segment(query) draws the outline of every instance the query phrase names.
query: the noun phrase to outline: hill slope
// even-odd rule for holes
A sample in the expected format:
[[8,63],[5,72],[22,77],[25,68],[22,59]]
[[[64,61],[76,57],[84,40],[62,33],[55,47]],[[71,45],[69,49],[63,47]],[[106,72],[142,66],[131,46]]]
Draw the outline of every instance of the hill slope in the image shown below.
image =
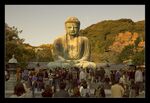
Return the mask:
[[[135,42],[136,42],[143,47],[145,44],[145,23],[144,19],[143,21],[134,22],[130,19],[121,19],[117,20],[107,20],[99,22],[88,27],[83,30],[80,30],[80,34],[89,38],[91,46],[91,60],[95,62],[103,62],[107,61],[115,63],[118,63],[124,61],[119,59],[120,54],[123,52],[125,47],[127,46],[134,45],[135,47]],[[123,59],[128,59],[129,57],[127,57]],[[117,43],[122,45],[116,45]],[[142,42],[141,43],[141,44],[138,43]],[[131,55],[129,55],[130,57],[131,57]],[[133,51],[133,48],[132,49]],[[133,54],[132,56],[133,57]]]

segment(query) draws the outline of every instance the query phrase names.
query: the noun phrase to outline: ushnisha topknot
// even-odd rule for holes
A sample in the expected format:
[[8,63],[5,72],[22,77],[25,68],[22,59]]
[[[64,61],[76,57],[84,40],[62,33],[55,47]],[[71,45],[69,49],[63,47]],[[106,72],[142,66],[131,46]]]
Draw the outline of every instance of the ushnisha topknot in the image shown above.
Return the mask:
[[65,22],[65,24],[68,23],[76,23],[80,25],[80,22],[77,17],[71,16],[72,17],[68,17]]

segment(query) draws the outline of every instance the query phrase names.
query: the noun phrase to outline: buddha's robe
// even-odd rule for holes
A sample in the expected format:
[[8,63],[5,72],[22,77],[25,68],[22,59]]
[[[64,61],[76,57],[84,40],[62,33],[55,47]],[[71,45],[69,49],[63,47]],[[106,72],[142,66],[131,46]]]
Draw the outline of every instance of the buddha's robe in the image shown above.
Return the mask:
[[88,38],[81,36],[74,37],[71,41],[70,38],[66,35],[63,36],[58,38],[54,41],[53,48],[53,52],[54,58],[56,61],[59,60],[63,61],[64,60],[74,60],[85,61],[89,61],[90,57],[90,48]]
[[[55,62],[53,62],[49,63],[49,67],[51,65],[55,65],[55,64],[57,65],[59,61],[60,63],[61,61],[61,65],[63,66],[62,62],[63,63],[65,63],[65,66],[67,62],[69,66],[70,63],[74,64],[72,66],[82,67],[86,62],[87,66],[88,66],[87,62],[88,63],[90,59],[90,52],[91,52],[88,38],[86,37],[81,36],[77,36],[72,39],[71,39],[69,35],[65,35],[60,37],[59,37],[54,41],[53,46],[52,52],[54,60],[55,60]],[[57,62],[57,63],[54,63],[56,62]]]

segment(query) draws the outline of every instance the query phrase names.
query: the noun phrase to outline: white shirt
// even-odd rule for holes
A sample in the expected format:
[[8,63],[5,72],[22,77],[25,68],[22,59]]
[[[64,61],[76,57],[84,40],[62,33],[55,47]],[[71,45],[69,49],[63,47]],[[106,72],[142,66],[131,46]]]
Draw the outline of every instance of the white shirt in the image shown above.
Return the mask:
[[143,75],[141,71],[139,70],[138,69],[135,73],[135,82],[143,82]]
[[87,88],[87,89],[82,88],[81,93],[80,93],[82,97],[86,97],[87,92],[90,97],[90,89]]
[[86,79],[86,73],[82,71],[81,71],[79,75],[80,80],[84,79],[85,81]]

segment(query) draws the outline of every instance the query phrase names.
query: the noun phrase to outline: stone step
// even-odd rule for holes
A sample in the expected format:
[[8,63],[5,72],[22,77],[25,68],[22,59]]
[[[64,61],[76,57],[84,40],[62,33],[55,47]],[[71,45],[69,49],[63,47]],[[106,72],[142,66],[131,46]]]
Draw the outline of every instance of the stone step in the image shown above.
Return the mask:
[[5,87],[9,87],[14,88],[15,84],[8,84],[10,85],[6,85]]
[[[9,90],[5,91],[5,98],[9,98],[12,94],[13,95],[14,92],[12,90]],[[41,93],[43,92],[35,91],[35,98],[42,98]]]
[[8,87],[15,86],[15,83],[9,83],[4,86]]
[[11,83],[9,84],[14,83],[15,85],[16,81],[7,81],[7,84]]
[[11,86],[7,86],[6,85],[5,90],[14,90],[14,86],[13,85]]
[[9,81],[16,81],[16,79],[12,79],[14,78],[7,80]]
[[16,83],[16,78],[14,77],[9,77],[11,78],[7,81],[5,81],[5,90],[14,90],[14,87]]

